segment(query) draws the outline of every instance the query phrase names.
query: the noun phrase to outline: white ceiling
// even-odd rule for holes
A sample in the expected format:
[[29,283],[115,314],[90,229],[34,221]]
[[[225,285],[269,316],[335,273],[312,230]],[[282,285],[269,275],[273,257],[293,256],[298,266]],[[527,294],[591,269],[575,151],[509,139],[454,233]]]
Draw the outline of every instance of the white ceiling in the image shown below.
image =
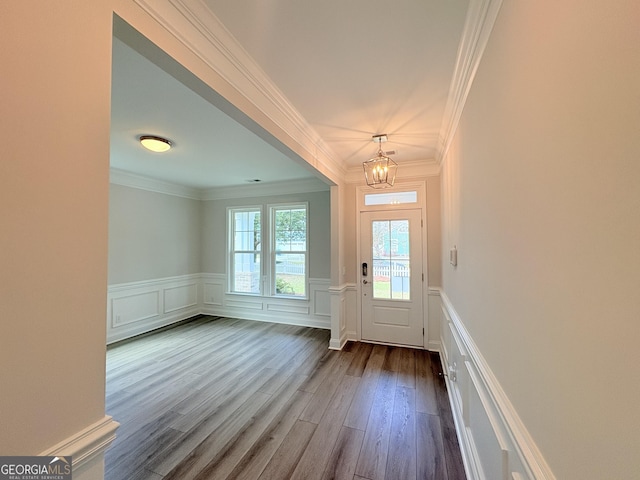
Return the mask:
[[[389,138],[382,148],[398,152],[392,156],[401,170],[403,162],[432,162],[437,156],[438,141],[458,47],[469,0],[325,0],[321,2],[269,0],[204,0],[204,2],[324,141],[346,167],[356,167],[375,154],[376,146],[371,140],[372,135],[386,133]],[[313,175],[310,170],[251,132],[121,41],[114,37],[113,67],[111,165],[117,169],[198,188],[246,185],[249,180],[258,179],[264,182],[302,179]],[[141,134],[164,135],[175,143],[175,148],[163,155],[146,152],[136,141]]]

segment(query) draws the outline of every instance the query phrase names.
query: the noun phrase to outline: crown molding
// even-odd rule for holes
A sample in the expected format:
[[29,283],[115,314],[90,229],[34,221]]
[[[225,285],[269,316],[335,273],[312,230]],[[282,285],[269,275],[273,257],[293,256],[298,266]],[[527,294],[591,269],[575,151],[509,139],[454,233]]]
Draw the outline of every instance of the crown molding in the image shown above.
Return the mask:
[[295,194],[324,191],[328,191],[330,187],[320,179],[312,178],[290,181],[274,182],[236,186],[216,187],[201,189],[164,181],[136,174],[115,168],[110,168],[110,183],[152,192],[176,196],[196,200],[213,200]]
[[148,191],[192,199],[199,200],[202,198],[202,191],[199,189],[156,179],[136,174],[115,168],[110,168],[110,183]]
[[313,178],[293,181],[263,183],[240,186],[221,187],[206,189],[202,190],[201,199],[206,201],[211,200],[257,197],[279,195],[297,194],[314,192],[329,191],[330,186],[318,179]]
[[440,166],[447,153],[457,129],[467,98],[501,6],[503,0],[471,0],[462,34],[446,107],[439,138],[437,162]]
[[226,82],[284,133],[287,138],[262,125],[268,131],[333,183],[339,183],[347,171],[331,149],[286,98],[283,94],[202,0],[134,0],[138,5]]
[[[396,179],[404,181],[408,180],[419,179],[430,176],[436,176],[440,174],[441,166],[434,158],[429,160],[423,160],[405,161],[398,164]],[[362,165],[349,167],[345,179],[346,183],[351,184],[364,184],[365,180]]]

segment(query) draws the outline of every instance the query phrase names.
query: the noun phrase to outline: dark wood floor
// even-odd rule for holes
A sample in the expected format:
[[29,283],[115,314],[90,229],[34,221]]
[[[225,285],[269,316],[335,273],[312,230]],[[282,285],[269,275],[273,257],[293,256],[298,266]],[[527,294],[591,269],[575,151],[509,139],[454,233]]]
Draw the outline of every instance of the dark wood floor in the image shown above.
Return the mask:
[[107,413],[121,423],[115,442],[106,454],[106,480],[167,479],[372,479],[465,479],[464,472],[444,382],[441,378],[438,355],[424,351],[351,342],[340,352],[328,350],[329,332],[324,330],[223,318],[202,317],[185,325],[108,348],[107,356]]

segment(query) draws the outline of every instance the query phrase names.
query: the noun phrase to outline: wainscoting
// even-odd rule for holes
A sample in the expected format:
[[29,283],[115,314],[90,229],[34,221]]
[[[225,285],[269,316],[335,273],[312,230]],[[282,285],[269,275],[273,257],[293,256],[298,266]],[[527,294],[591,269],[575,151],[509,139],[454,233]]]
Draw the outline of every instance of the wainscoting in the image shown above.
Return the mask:
[[465,467],[469,480],[555,480],[554,476],[480,352],[444,292],[440,293],[442,305],[440,354],[449,394]]
[[152,280],[111,285],[108,289],[107,320],[107,344],[112,343],[175,323],[199,314],[230,317],[250,320],[265,321],[327,329],[331,328],[331,302],[329,290],[330,281],[326,279],[309,279],[309,299],[291,299],[232,294],[226,292],[227,279],[225,274],[200,273]]

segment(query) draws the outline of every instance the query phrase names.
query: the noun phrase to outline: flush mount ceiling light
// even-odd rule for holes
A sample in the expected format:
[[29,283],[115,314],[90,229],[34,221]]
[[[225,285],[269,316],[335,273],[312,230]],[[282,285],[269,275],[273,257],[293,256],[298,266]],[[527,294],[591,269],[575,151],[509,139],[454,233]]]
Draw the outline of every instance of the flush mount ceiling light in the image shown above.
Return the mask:
[[363,162],[363,168],[367,185],[377,189],[391,187],[394,185],[398,164],[382,152],[381,144],[387,141],[387,134],[372,135],[372,140],[378,144],[378,151],[375,157]]
[[140,143],[146,148],[151,151],[160,153],[167,151],[171,148],[172,144],[169,140],[161,137],[148,135],[144,135],[139,137]]

